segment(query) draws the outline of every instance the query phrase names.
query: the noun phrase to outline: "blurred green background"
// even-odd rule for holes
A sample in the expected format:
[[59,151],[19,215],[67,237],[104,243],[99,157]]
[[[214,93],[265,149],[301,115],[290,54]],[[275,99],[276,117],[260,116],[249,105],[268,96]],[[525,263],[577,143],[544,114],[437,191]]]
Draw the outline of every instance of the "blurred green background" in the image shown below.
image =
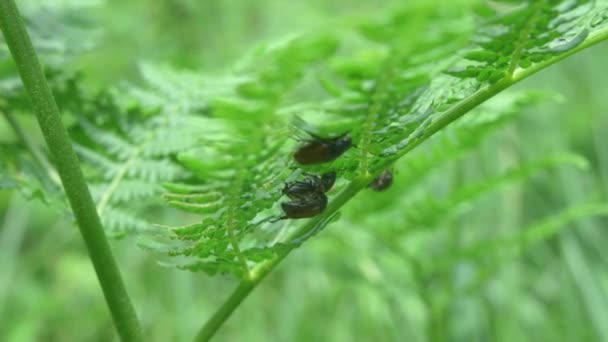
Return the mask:
[[[378,234],[379,228],[398,224],[409,200],[400,192],[406,185],[400,184],[399,173],[408,170],[407,159],[397,164],[395,186],[385,193],[362,192],[342,213],[342,219],[294,253],[253,292],[215,337],[222,341],[608,341],[608,232],[604,218],[571,221],[559,235],[518,253],[515,257],[483,265],[463,259],[444,270],[421,274],[419,265],[439,252],[456,254],[471,241],[481,241],[517,231],[570,205],[591,200],[604,201],[608,192],[608,150],[606,146],[608,91],[605,63],[608,57],[608,44],[601,44],[552,67],[516,86],[513,91],[533,88],[559,93],[561,98],[525,111],[512,123],[490,135],[479,148],[440,168],[418,185],[419,191],[445,192],[449,189],[554,151],[572,151],[587,158],[589,168],[562,167],[504,187],[458,210],[456,216],[434,228],[407,236]],[[138,82],[138,63],[149,62],[196,70],[222,70],[259,42],[280,38],[304,30],[319,27],[341,17],[361,15],[380,9],[374,2],[347,0],[286,1],[282,0],[189,0],[123,1],[114,0],[100,3],[93,15],[103,34],[97,46],[77,59],[72,68],[84,71],[87,85],[100,90],[126,80]],[[117,339],[95,276],[79,234],[65,217],[37,202],[25,202],[18,193],[1,192],[0,199],[0,341],[105,341]],[[188,341],[237,284],[229,277],[212,277],[159,267],[154,256],[138,248],[133,237],[112,242],[127,286],[150,341]],[[356,213],[371,202],[386,206],[375,214],[360,218]],[[7,132],[6,122],[0,121],[0,131]]]

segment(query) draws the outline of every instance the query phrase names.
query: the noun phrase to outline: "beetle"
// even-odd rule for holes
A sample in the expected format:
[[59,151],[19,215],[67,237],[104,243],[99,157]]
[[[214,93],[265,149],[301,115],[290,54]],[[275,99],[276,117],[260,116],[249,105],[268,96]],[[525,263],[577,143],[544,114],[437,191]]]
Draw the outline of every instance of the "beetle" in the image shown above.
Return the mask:
[[307,196],[288,202],[282,202],[281,205],[285,215],[279,219],[285,219],[289,218],[296,219],[313,217],[323,212],[327,206],[328,200],[326,194],[312,193]]
[[288,197],[291,201],[282,202],[281,207],[285,215],[280,217],[273,218],[271,222],[276,222],[280,220],[291,218],[295,219],[302,218],[307,218],[315,216],[323,212],[327,205],[328,199],[325,193],[331,189],[335,182],[337,174],[333,171],[319,175],[309,175],[304,180],[285,183],[282,193]]
[[314,193],[318,194],[322,194],[330,190],[336,179],[336,173],[332,171],[321,175],[322,176],[315,175],[311,175],[307,178],[303,180],[286,183],[282,191],[282,193],[291,199],[299,199],[307,197]]
[[346,133],[334,138],[324,138],[313,135],[313,139],[308,141],[294,152],[293,157],[299,164],[306,165],[319,164],[329,162],[335,160],[351,147],[353,146],[351,136],[347,133]]
[[368,185],[368,187],[373,189],[375,191],[384,191],[390,187],[392,185],[393,181],[393,174],[391,170],[385,170]]

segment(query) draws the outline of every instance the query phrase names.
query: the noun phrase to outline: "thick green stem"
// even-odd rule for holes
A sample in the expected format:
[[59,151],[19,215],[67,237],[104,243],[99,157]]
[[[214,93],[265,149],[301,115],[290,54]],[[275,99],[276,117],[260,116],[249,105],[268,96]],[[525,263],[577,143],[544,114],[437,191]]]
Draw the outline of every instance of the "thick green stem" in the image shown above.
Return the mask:
[[128,296],[88,188],[66,130],[61,121],[60,114],[18,10],[13,0],[0,0],[0,26],[26,89],[29,94],[37,119],[55,164],[96,272],[115,323],[119,335],[123,341],[133,341],[142,340],[142,333],[135,312]]

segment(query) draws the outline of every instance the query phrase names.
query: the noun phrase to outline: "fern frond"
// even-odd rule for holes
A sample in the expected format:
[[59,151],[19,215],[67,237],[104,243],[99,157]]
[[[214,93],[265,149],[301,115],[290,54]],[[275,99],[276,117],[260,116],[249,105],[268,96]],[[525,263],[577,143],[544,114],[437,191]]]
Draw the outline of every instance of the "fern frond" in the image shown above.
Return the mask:
[[406,156],[400,164],[407,165],[398,169],[399,185],[405,189],[420,183],[434,170],[448,162],[462,157],[465,153],[478,147],[489,135],[512,121],[526,109],[548,98],[549,94],[533,92],[523,92],[521,93],[507,93],[482,105],[468,116],[450,126],[432,139],[426,145]]
[[[178,160],[194,177],[186,182],[169,185],[168,203],[177,208],[203,215],[201,219],[184,229],[179,228],[168,234],[195,243],[190,249],[174,251],[174,255],[198,255],[197,268],[214,272],[227,269],[245,279],[259,259],[251,259],[247,251],[253,248],[272,248],[274,241],[286,244],[311,236],[332,220],[338,209],[382,171],[447,125],[512,84],[582,48],[607,37],[608,20],[604,16],[606,2],[579,2],[566,6],[566,2],[529,2],[514,6],[487,5],[484,18],[474,17],[472,9],[460,3],[449,4],[450,11],[428,4],[400,7],[376,19],[357,23],[358,37],[348,32],[338,37],[343,47],[335,52],[335,41],[313,36],[297,38],[268,49],[261,49],[236,70],[243,78],[229,76],[225,79],[236,81],[221,95],[211,93],[199,106],[230,132],[226,138],[207,138],[205,129],[199,130],[200,146],[178,156]],[[301,171],[287,169],[292,165],[288,140],[288,122],[296,115],[316,132],[330,136],[349,132],[356,146],[334,161],[323,165],[301,167],[308,172],[336,171],[346,182],[338,181],[336,189],[344,189],[336,196],[330,195],[330,202],[324,214],[295,229],[265,222],[264,218],[277,215],[281,184],[284,180],[297,178]],[[415,176],[430,170],[447,158],[439,149],[461,152],[481,141],[483,134],[500,125],[525,104],[511,106],[512,111],[482,123],[463,122],[453,146],[447,141],[425,160],[419,159],[419,171],[413,170],[410,182],[414,182]],[[524,169],[500,177],[462,196],[473,198],[493,189],[498,184],[528,177],[532,171]],[[165,86],[160,78],[152,81],[150,94],[158,93]],[[315,74],[316,84],[300,76],[307,74]],[[548,161],[534,171],[555,163]],[[163,94],[180,92],[163,90]]]
[[40,199],[43,203],[52,204],[62,204],[63,199],[59,185],[51,179],[48,170],[44,169],[18,144],[9,143],[11,144],[0,144],[0,189],[18,190],[25,198],[32,199]]
[[128,234],[150,234],[158,232],[158,229],[153,226],[150,221],[143,218],[143,215],[136,210],[136,206],[125,206],[123,201],[118,203],[119,204],[112,203],[103,208],[102,217],[107,234],[114,237],[121,237]]
[[[49,2],[42,4],[37,1],[23,1],[20,5],[25,24],[38,54],[43,60],[47,79],[58,101],[72,101],[68,98],[79,94],[73,94],[73,84],[79,76],[63,68],[84,52],[91,49],[100,36],[100,31],[94,28],[93,10],[101,4],[87,1],[71,1]],[[0,37],[0,107],[4,110],[8,109],[14,113],[20,111],[29,111],[29,102],[8,49],[4,41],[4,37]]]
[[[206,118],[199,116],[156,111],[151,113],[136,111],[131,107],[129,114],[134,118],[123,118],[121,122],[104,121],[118,113],[124,113],[124,109],[105,98],[103,103],[92,101],[78,108],[81,116],[77,126],[73,127],[73,134],[78,144],[76,150],[81,157],[91,181],[92,193],[97,205],[97,209],[108,231],[116,235],[135,232],[144,233],[154,231],[149,220],[142,217],[148,213],[146,208],[156,203],[163,190],[160,184],[174,182],[191,176],[175,160],[176,152],[189,148],[198,143],[197,133],[199,128],[205,125]],[[93,120],[102,117],[101,125]]]
[[[245,67],[248,78],[243,80],[232,90],[235,95],[209,99],[211,116],[224,124],[224,136],[200,133],[201,146],[179,154],[178,161],[195,177],[187,183],[167,184],[169,193],[165,195],[170,205],[183,210],[203,215],[202,221],[183,228],[177,228],[171,231],[175,238],[194,242],[186,249],[172,251],[173,255],[196,256],[195,260],[179,267],[194,270],[203,270],[209,273],[229,272],[241,277],[248,277],[250,268],[260,261],[276,255],[279,244],[269,245],[269,239],[256,222],[274,214],[266,210],[274,206],[282,188],[282,181],[288,174],[280,175],[286,168],[288,162],[286,144],[288,137],[284,129],[288,119],[277,111],[293,87],[300,79],[305,71],[334,50],[335,44],[332,36],[300,36],[282,46],[265,49],[255,64]],[[208,186],[208,190],[202,190],[201,186]],[[265,88],[259,88],[258,84],[264,84]]]
[[[372,75],[359,80],[359,89],[349,89],[348,96],[357,98],[360,103],[369,104],[369,111],[361,110],[359,114],[368,116],[377,128],[363,126],[361,134],[366,136],[368,130],[373,133],[364,140],[364,146],[373,145],[374,149],[361,152],[361,162],[365,162],[369,152],[384,157],[375,159],[376,166],[370,172],[375,172],[406,153],[439,128],[446,119],[453,120],[451,116],[470,100],[494,89],[498,90],[528,74],[529,70],[540,64],[549,64],[566,52],[575,48],[587,38],[604,30],[607,24],[601,13],[605,11],[606,4],[597,2],[585,2],[567,6],[562,1],[551,4],[543,2],[534,2],[515,7],[504,13],[497,13],[480,22],[467,43],[467,35],[457,31],[457,27],[466,27],[466,16],[461,20],[444,18],[444,26],[434,26],[428,33],[415,25],[417,32],[409,32],[407,21],[390,21],[392,30],[384,33],[385,21],[366,26],[367,30],[383,32],[380,39],[375,35],[375,41],[385,45],[388,55],[376,63],[384,61],[385,66],[376,73],[360,73]],[[412,39],[417,52],[410,51],[402,44],[394,42],[397,37],[388,34],[395,31]],[[455,34],[459,39],[452,39],[452,46],[444,44]],[[401,19],[406,16],[405,12],[399,12],[393,15]],[[595,18],[595,25],[589,25],[590,18]],[[372,85],[372,89],[366,89],[364,85]]]
[[131,87],[127,89],[129,101],[133,101],[147,110],[158,110],[168,113],[189,114],[200,113],[208,110],[210,99],[233,94],[237,85],[249,80],[249,76],[202,76],[189,72],[179,71],[169,67],[161,67],[148,64],[141,64],[140,70],[147,87]]
[[[63,68],[85,51],[89,50],[99,37],[99,32],[93,26],[92,11],[99,3],[84,1],[61,1],[42,4],[36,1],[21,1],[20,5],[24,22],[39,57],[43,60],[47,80],[57,100],[68,107],[72,102],[81,100],[76,84],[79,80],[79,74]],[[22,192],[27,198],[36,197],[43,199],[47,203],[60,203],[65,202],[62,197],[58,176],[53,168],[45,151],[38,146],[39,142],[21,127],[22,123],[18,118],[19,114],[31,112],[31,105],[3,36],[0,36],[0,111],[20,140],[4,146],[7,159],[10,155],[10,161],[0,166],[5,184],[11,184]]]

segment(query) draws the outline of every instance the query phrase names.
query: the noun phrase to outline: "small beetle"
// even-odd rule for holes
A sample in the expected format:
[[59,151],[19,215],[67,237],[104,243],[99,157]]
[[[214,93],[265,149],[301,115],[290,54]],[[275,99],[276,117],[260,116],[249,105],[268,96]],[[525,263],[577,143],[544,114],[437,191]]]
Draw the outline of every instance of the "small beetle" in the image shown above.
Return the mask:
[[291,199],[301,199],[309,196],[312,194],[322,194],[330,190],[336,179],[336,172],[329,172],[320,176],[312,175],[301,181],[297,181],[286,183],[282,191],[282,193]]
[[387,189],[392,185],[393,179],[393,175],[391,170],[385,170],[368,185],[368,187],[373,189],[375,191],[383,191]]
[[303,197],[293,201],[280,203],[285,215],[279,219],[293,218],[293,219],[313,217],[323,212],[327,206],[328,200],[326,195],[314,193],[306,197]]
[[349,134],[347,133],[334,138],[322,138],[317,136],[313,136],[314,140],[310,140],[296,150],[293,155],[295,160],[300,164],[304,165],[319,164],[332,161],[340,156],[353,145],[352,140]]

